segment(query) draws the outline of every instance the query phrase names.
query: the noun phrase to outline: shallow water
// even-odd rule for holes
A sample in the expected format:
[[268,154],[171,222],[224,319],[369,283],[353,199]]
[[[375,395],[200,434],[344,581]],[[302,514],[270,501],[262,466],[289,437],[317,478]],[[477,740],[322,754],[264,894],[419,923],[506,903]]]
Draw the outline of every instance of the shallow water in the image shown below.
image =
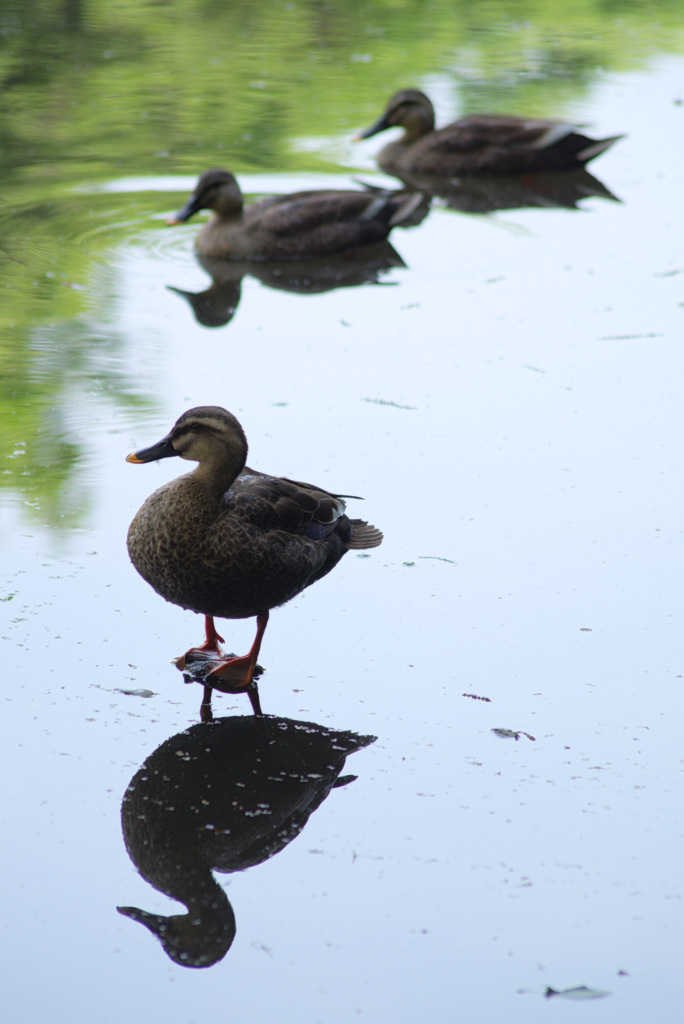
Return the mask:
[[[287,1022],[536,1020],[585,1013],[609,1021],[675,1020],[681,1001],[681,664],[682,284],[680,172],[684,59],[654,44],[651,52],[566,81],[556,115],[592,124],[596,135],[628,135],[590,168],[619,201],[589,196],[574,209],[518,209],[467,217],[437,202],[421,225],[391,235],[405,266],[374,267],[371,282],[303,295],[255,270],[223,283],[232,317],[220,327],[201,326],[183,292],[206,292],[212,280],[192,255],[195,227],[162,227],[195,181],[188,152],[163,174],[133,152],[121,170],[67,176],[44,209],[35,203],[43,156],[26,164],[29,197],[4,213],[13,272],[5,392],[3,640],[8,673],[2,731],[8,776],[2,861],[8,882],[3,934],[7,1020],[118,1021],[282,1020]],[[272,615],[262,650],[264,712],[378,738],[346,761],[357,780],[330,794],[284,851],[243,873],[217,876],[233,904],[238,932],[226,957],[206,971],[176,966],[146,930],[115,913],[121,904],[173,915],[183,909],[143,881],[126,854],[118,815],[129,779],[163,741],[197,721],[201,690],[184,684],[170,661],[201,637],[201,620],[157,598],[128,563],[124,541],[130,518],[150,491],[179,472],[175,464],[128,466],[123,456],[162,437],[183,409],[212,402],[228,407],[244,424],[254,467],[365,497],[350,509],[384,529],[382,548],[348,556],[327,579]],[[354,146],[347,141],[384,103],[367,81],[361,116],[351,130],[328,109],[328,135],[317,122],[307,136],[291,116],[289,169],[237,165],[244,192],[254,194],[349,183],[354,173],[381,183],[371,159],[383,138]],[[442,56],[427,73],[406,37],[412,80],[436,97],[440,123],[456,114],[453,68],[460,69],[465,96],[506,96],[507,65],[494,46],[469,93],[466,59]],[[610,994],[580,1009],[557,997],[550,1012],[541,993],[584,985]],[[231,649],[248,649],[253,623],[221,623]],[[216,714],[248,714],[247,700],[216,694]],[[373,65],[355,60],[355,104]],[[350,29],[341,47],[363,58],[362,38]],[[337,89],[352,88],[347,66],[339,67]],[[493,46],[505,21],[481,29]]]

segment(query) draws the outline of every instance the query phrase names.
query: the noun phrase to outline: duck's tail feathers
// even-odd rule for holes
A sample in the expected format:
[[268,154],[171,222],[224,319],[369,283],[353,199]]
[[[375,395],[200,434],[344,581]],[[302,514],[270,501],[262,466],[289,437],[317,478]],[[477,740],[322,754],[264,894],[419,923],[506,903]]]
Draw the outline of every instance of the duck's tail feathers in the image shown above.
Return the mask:
[[422,215],[414,223],[419,223],[424,217],[430,204],[429,200],[422,192],[408,192],[400,202],[389,222],[390,228],[404,223],[408,227],[413,225],[406,224],[418,210]]
[[347,549],[365,549],[377,547],[382,543],[383,535],[381,531],[372,525],[363,520],[351,520],[352,526],[352,534],[347,544]]
[[618,141],[626,136],[618,134],[617,136],[595,141],[577,153],[577,160],[584,164],[598,156]]

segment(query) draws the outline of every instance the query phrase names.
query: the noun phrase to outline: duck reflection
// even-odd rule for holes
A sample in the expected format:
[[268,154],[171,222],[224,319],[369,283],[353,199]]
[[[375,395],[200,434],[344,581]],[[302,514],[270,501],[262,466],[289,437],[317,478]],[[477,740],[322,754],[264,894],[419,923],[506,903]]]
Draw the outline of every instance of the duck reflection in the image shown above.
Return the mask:
[[503,210],[530,208],[554,208],[579,209],[579,203],[592,196],[616,202],[622,202],[604,184],[583,168],[549,173],[530,173],[515,176],[433,175],[421,175],[402,171],[401,179],[404,183],[430,197],[442,199],[448,207],[462,212],[483,214]]
[[243,277],[251,276],[270,288],[302,294],[319,294],[339,288],[355,287],[366,284],[382,284],[380,277],[393,268],[407,268],[403,259],[390,243],[386,241],[362,249],[317,259],[273,262],[241,261],[225,260],[197,255],[198,262],[212,278],[211,287],[199,292],[191,292],[169,285],[169,290],[185,299],[190,306],[197,322],[204,327],[212,328],[224,326],[231,321],[240,302]]
[[334,789],[352,782],[357,776],[339,777],[348,755],[372,743],[376,738],[284,718],[234,716],[196,725],[162,743],[145,762],[130,782],[122,801],[122,829],[127,850],[138,871],[154,888],[186,905],[187,913],[168,916],[151,913],[135,907],[118,907],[118,912],[145,925],[160,940],[167,955],[180,966],[209,967],[224,957],[235,938],[236,926],[232,905],[211,871],[234,872],[259,864],[280,851],[300,833],[311,814]]

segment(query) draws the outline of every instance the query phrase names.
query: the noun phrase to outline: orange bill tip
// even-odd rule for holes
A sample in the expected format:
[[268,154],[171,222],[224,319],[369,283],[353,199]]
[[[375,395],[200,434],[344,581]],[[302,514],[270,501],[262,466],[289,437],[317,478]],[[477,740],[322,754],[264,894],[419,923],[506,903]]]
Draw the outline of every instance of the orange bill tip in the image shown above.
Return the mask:
[[126,457],[126,461],[130,463],[143,464],[143,460],[138,458],[135,452],[133,452]]

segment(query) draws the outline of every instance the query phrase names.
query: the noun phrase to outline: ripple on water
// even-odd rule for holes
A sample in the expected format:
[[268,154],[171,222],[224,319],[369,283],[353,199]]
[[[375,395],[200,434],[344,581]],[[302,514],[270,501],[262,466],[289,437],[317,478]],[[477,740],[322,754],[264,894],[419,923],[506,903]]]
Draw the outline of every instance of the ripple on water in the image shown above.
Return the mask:
[[146,255],[152,259],[179,264],[187,265],[188,261],[193,259],[194,249],[194,238],[197,230],[167,228],[161,221],[158,228],[139,230],[128,234],[121,244],[121,251],[127,252],[144,250]]

